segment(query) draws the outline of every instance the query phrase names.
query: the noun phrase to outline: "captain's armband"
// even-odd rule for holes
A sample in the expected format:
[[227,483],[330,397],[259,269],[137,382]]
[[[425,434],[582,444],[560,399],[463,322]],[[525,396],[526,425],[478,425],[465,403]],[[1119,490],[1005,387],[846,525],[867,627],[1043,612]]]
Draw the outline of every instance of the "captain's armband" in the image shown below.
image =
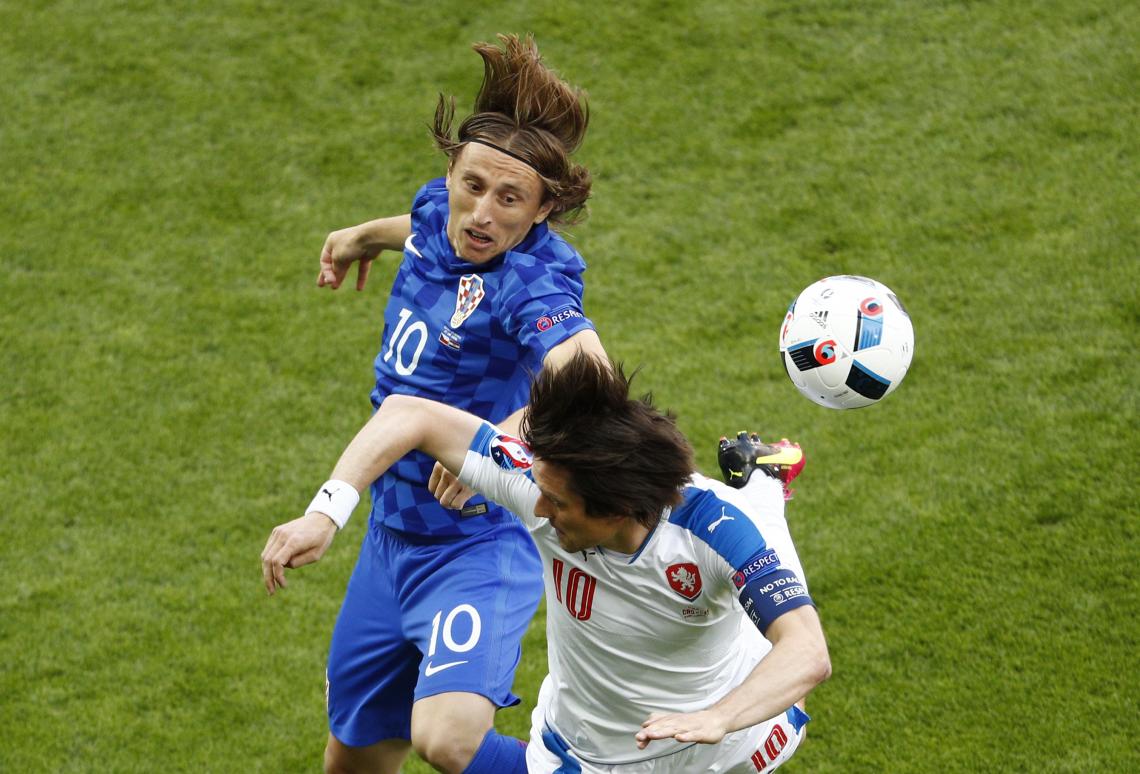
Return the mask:
[[772,571],[752,579],[741,589],[739,597],[745,612],[751,620],[763,633],[773,621],[781,615],[796,608],[814,604],[803,581],[791,569],[779,567]]

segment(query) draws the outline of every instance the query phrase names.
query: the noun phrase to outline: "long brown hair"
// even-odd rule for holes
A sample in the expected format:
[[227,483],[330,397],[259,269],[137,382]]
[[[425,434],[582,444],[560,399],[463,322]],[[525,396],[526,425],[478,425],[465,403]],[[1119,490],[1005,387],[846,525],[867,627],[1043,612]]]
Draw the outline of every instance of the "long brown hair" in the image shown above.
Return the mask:
[[626,377],[620,364],[612,364],[580,351],[558,370],[544,369],[532,383],[529,406],[522,421],[521,434],[539,460],[558,465],[569,474],[569,487],[583,499],[587,515],[599,517],[629,516],[650,529],[656,525],[664,508],[679,503],[683,486],[694,471],[693,449],[676,426],[674,417],[655,408],[650,394],[638,399],[630,399],[630,377]]
[[483,141],[518,158],[537,172],[546,188],[546,201],[554,201],[548,220],[553,223],[574,223],[584,215],[592,181],[589,170],[569,158],[582,144],[589,122],[589,111],[585,93],[564,81],[544,64],[532,36],[522,40],[516,35],[499,35],[503,48],[487,43],[474,44],[473,48],[483,58],[485,71],[482,85],[476,98],[473,113],[462,121],[453,140],[452,133],[456,98],[440,96],[432,129],[436,144],[453,161],[468,141]]

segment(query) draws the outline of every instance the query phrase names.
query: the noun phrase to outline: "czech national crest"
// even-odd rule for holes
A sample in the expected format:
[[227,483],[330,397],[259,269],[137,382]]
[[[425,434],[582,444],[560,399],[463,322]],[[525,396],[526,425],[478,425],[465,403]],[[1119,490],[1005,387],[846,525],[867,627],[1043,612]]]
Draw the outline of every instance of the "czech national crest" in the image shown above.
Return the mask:
[[667,568],[665,572],[667,581],[672,589],[681,596],[690,601],[694,600],[702,592],[702,582],[698,567],[693,563],[686,562],[672,565]]

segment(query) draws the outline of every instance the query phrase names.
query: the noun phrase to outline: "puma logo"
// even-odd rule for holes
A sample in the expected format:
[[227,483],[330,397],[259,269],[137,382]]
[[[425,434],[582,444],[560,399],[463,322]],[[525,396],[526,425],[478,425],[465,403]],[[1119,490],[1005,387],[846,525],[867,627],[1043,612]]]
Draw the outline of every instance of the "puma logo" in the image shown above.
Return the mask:
[[722,506],[722,514],[719,519],[709,525],[708,532],[712,533],[722,522],[734,520],[734,517],[727,515],[724,506]]

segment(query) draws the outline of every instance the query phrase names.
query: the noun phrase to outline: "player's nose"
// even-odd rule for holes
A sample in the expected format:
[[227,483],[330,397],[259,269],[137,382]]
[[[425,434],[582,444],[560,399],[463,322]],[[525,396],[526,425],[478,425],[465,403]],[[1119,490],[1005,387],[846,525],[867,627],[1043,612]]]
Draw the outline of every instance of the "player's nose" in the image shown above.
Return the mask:
[[538,518],[549,520],[553,524],[551,517],[551,510],[547,507],[547,503],[544,496],[540,494],[538,499],[535,504],[534,509],[534,515]]
[[492,203],[490,195],[484,194],[476,200],[472,213],[472,218],[476,225],[486,225],[491,221],[492,209]]

